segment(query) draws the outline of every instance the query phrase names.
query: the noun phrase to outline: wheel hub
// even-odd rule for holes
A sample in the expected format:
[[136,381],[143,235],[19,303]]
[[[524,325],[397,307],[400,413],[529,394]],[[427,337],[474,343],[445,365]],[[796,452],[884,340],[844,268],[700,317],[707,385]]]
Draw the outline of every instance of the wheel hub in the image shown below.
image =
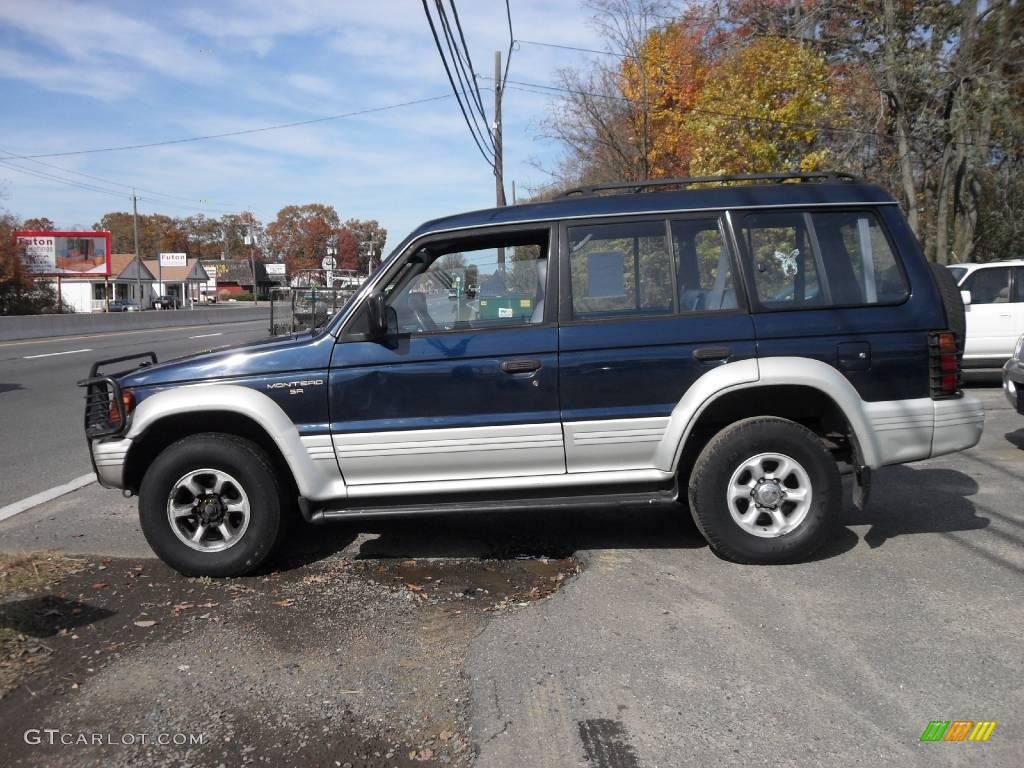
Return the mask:
[[784,498],[785,492],[781,485],[777,480],[761,478],[751,493],[752,498],[756,505],[765,508],[773,509],[777,507]]
[[224,519],[226,507],[218,494],[197,498],[196,513],[201,523],[208,525],[219,525]]

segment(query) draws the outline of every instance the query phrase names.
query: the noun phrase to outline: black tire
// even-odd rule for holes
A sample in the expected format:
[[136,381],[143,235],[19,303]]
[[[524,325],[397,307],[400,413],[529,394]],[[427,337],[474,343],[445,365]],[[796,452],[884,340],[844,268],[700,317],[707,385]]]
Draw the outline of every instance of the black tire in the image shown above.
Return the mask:
[[[159,454],[145,473],[139,493],[139,511],[141,527],[149,544],[162,561],[185,576],[229,577],[246,575],[258,569],[272,555],[284,536],[287,527],[283,518],[281,487],[271,460],[258,445],[236,436],[220,433],[203,433],[187,437],[174,443]],[[178,480],[198,469],[218,470],[236,479],[248,500],[250,521],[235,543],[220,551],[200,551],[185,544],[174,531],[168,518],[168,503],[171,492]]]
[[[691,512],[698,528],[716,554],[724,559],[746,564],[779,564],[807,560],[822,543],[841,512],[843,503],[842,482],[837,464],[818,436],[803,426],[785,419],[773,417],[755,417],[739,421],[723,429],[709,441],[698,457],[690,477],[688,492]],[[794,460],[804,472],[810,488],[810,499],[800,522],[791,530],[769,538],[749,532],[733,516],[727,494],[734,473],[753,457],[776,452]],[[783,502],[780,507],[784,517],[789,502]],[[755,514],[755,522],[768,518]],[[747,510],[753,514],[757,508],[748,506]],[[763,532],[768,528],[753,525]]]
[[931,271],[945,310],[948,328],[956,333],[958,346],[962,354],[966,336],[966,321],[965,310],[959,288],[953,275],[947,267],[934,263],[929,263]]

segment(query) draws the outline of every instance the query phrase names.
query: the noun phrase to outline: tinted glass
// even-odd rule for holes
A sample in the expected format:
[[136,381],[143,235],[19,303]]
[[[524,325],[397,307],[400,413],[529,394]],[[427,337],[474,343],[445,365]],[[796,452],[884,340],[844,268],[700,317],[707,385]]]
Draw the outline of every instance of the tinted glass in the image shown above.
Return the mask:
[[1014,267],[1014,289],[1013,302],[1024,302],[1024,267]]
[[908,287],[887,239],[876,217],[868,212],[812,213],[812,219],[833,304],[838,306],[900,303],[908,294]]
[[632,222],[628,223],[569,228],[570,268],[572,284],[573,315],[578,318],[671,313],[673,309],[672,266],[663,222]]
[[736,309],[738,305],[734,283],[730,254],[720,230],[717,219],[673,221],[671,227],[679,295],[680,310],[684,312],[717,311]]
[[1010,303],[1010,267],[979,268],[972,272],[962,285],[962,289],[971,292],[971,304],[977,304]]
[[742,231],[753,265],[754,282],[759,301],[766,306],[775,308],[818,306],[824,304],[818,277],[818,268],[810,248],[810,240],[804,216],[794,213],[751,214],[744,218]]

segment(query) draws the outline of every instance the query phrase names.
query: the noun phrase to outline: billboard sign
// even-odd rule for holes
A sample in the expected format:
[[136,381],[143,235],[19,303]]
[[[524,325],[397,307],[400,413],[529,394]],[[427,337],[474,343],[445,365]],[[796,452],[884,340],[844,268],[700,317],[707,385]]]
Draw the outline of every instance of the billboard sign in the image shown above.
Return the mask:
[[159,253],[159,267],[184,267],[187,263],[187,257],[186,253]]
[[23,264],[30,273],[41,276],[92,277],[110,276],[110,233],[105,231],[76,232],[58,231],[16,231],[14,235],[17,253]]

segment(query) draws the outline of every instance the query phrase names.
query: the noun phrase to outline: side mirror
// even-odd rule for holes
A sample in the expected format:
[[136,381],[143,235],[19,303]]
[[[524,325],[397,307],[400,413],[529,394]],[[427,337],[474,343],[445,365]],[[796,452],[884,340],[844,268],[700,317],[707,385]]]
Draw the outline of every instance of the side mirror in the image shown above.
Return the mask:
[[388,316],[384,296],[378,292],[371,294],[367,301],[367,306],[368,332],[371,338],[379,338],[388,334]]
[[971,292],[968,290],[961,290],[960,293],[963,305],[966,307],[971,305],[972,299]]

